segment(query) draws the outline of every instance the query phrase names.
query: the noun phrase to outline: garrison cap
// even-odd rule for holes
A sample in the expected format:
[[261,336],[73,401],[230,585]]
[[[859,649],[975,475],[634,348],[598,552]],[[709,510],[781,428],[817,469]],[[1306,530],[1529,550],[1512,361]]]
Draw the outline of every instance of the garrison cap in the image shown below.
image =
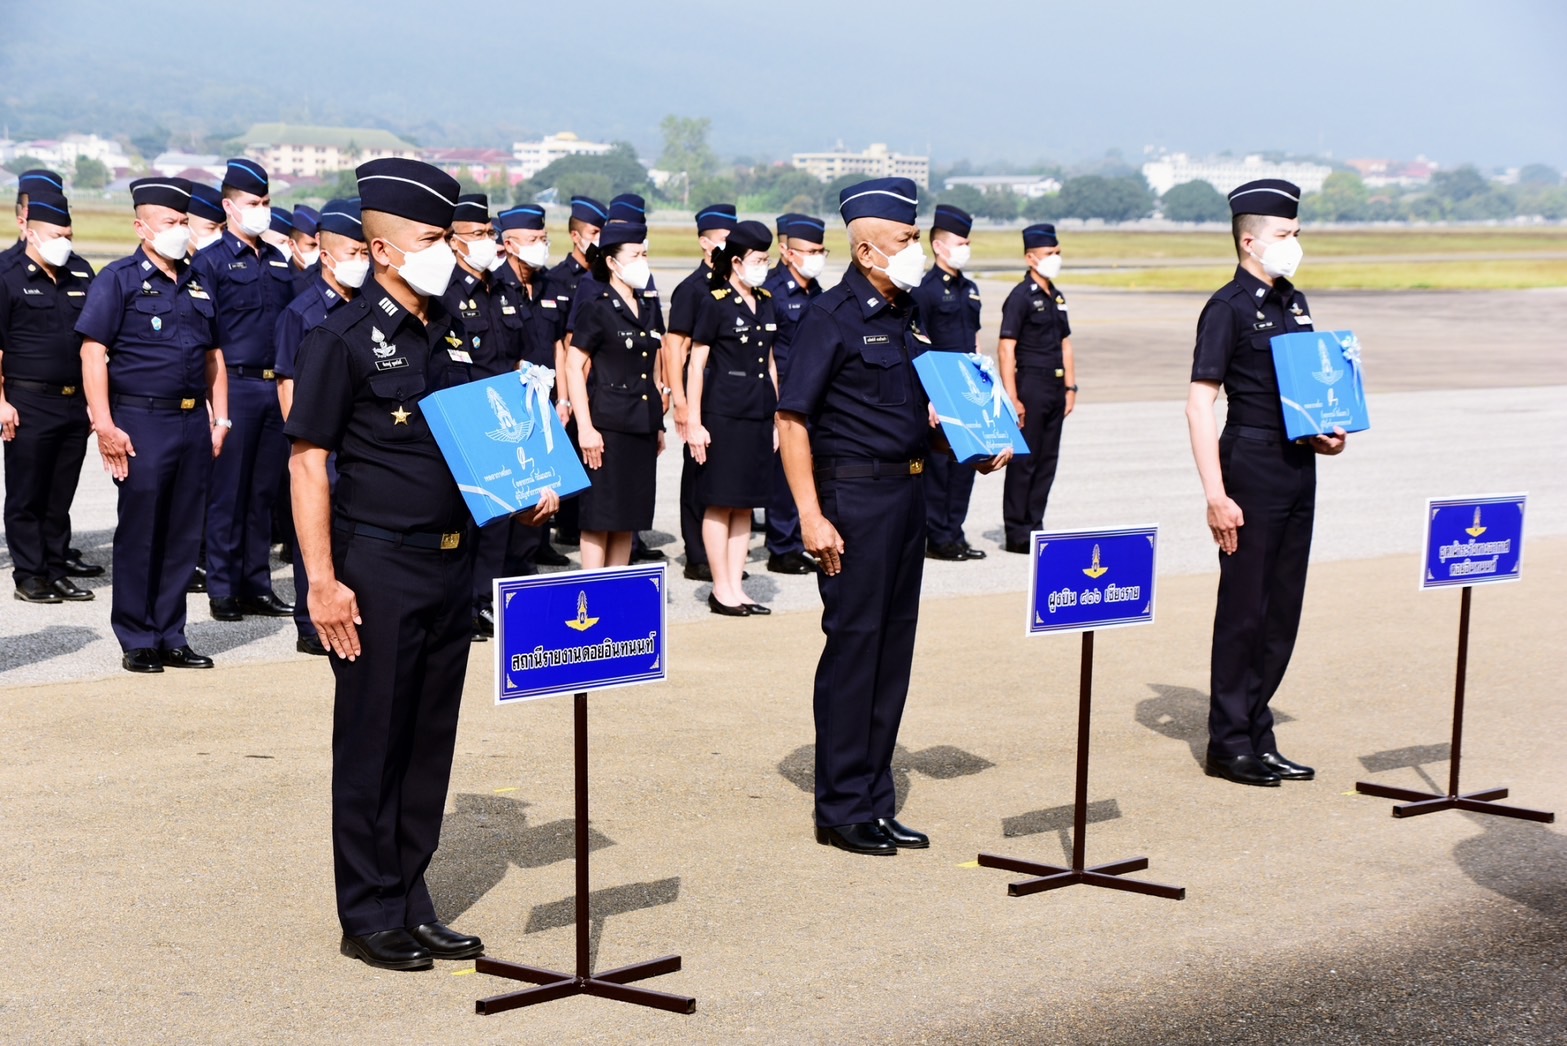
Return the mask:
[[747,251],[766,251],[770,249],[774,237],[763,223],[751,220],[738,223],[726,241],[726,250],[732,256],[737,257]]
[[502,232],[514,230],[545,230],[545,211],[540,205],[524,204],[503,211],[497,216],[496,223],[498,231]]
[[291,233],[294,228],[292,212],[286,207],[272,206],[270,210],[270,231],[287,235]]
[[293,208],[292,217],[292,230],[312,237],[317,234],[319,221],[319,212],[307,205],[297,205]]
[[364,241],[359,200],[339,198],[328,201],[320,213],[318,221],[318,231],[334,233],[359,241]]
[[1023,242],[1025,250],[1043,247],[1059,246],[1054,224],[1042,223],[1026,227],[1022,232]]
[[601,236],[599,246],[601,250],[606,250],[613,246],[625,243],[641,243],[647,240],[647,227],[641,223],[619,222],[605,226]]
[[59,226],[70,226],[72,222],[67,199],[63,194],[52,190],[36,189],[29,192],[27,216],[29,223],[36,221]]
[[456,179],[438,168],[418,160],[391,157],[368,161],[356,168],[362,210],[384,212],[423,224],[443,228],[451,226],[461,187]]
[[35,192],[48,191],[63,193],[64,189],[62,176],[58,173],[47,169],[29,169],[17,177],[17,202],[21,203],[21,197]]
[[608,209],[608,220],[614,222],[646,223],[646,205],[643,197],[633,193],[623,193],[613,198]]
[[607,220],[608,212],[602,203],[590,197],[575,194],[571,199],[571,218],[601,228]]
[[949,231],[961,237],[969,236],[973,222],[972,216],[967,212],[959,208],[946,204],[938,204],[935,208],[933,220],[933,229]]
[[459,195],[453,216],[453,221],[472,222],[482,224],[490,221],[487,193],[468,193]]
[[779,220],[779,228],[780,238],[787,236],[822,245],[825,235],[825,221],[805,214],[792,213],[782,216]]
[[1274,216],[1290,219],[1297,217],[1301,192],[1298,186],[1282,179],[1261,179],[1245,183],[1229,193],[1228,199],[1232,215],[1244,214]]
[[710,204],[695,214],[695,218],[698,234],[717,229],[733,230],[737,225],[736,208],[734,204]]
[[775,221],[775,229],[777,234],[780,239],[786,234],[785,229],[790,220],[799,217],[797,213],[792,212],[778,215]]
[[241,158],[228,159],[222,186],[261,196],[269,194],[269,182],[267,173],[261,165],[252,159]]
[[916,224],[917,190],[913,180],[893,177],[872,179],[846,187],[840,193],[840,213],[846,224],[863,217],[881,218],[908,225]]
[[188,209],[189,214],[221,225],[227,220],[222,207],[221,193],[218,188],[201,183],[193,183],[191,185],[191,196]]
[[192,194],[192,183],[185,179],[174,177],[149,177],[130,182],[133,207],[156,205],[170,208],[182,213],[188,212]]

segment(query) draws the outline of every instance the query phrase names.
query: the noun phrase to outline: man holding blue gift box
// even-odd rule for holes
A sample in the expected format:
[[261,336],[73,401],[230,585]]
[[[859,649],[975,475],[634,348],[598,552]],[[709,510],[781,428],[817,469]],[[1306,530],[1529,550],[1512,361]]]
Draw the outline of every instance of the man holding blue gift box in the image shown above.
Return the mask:
[[[1290,282],[1301,259],[1298,187],[1283,180],[1265,179],[1243,184],[1229,194],[1233,236],[1239,260],[1234,279],[1212,295],[1199,318],[1187,413],[1193,452],[1207,502],[1207,522],[1220,551],[1220,576],[1211,653],[1210,730],[1205,772],[1243,785],[1277,786],[1283,780],[1310,780],[1314,771],[1279,754],[1269,703],[1281,682],[1293,649],[1301,614],[1314,516],[1315,456],[1340,454],[1346,442],[1343,430],[1295,443],[1286,438],[1271,342],[1275,335],[1313,328],[1305,297]],[[1227,420],[1222,436],[1216,432],[1214,408],[1221,385],[1227,400]]]

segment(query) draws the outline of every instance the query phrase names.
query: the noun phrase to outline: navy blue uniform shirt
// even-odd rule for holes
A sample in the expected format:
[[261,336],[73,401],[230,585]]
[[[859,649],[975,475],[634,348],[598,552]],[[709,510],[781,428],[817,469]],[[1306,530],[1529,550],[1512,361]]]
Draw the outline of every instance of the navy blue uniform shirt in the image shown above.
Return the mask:
[[755,313],[731,287],[710,290],[699,302],[692,338],[693,343],[710,346],[705,370],[702,400],[702,414],[742,418],[765,419],[774,415],[777,399],[768,362],[778,330],[771,294],[761,287],[755,290],[756,306]]
[[277,318],[294,298],[292,263],[275,247],[259,241],[259,254],[225,228],[220,239],[197,253],[191,264],[217,307],[218,341],[227,365],[272,369],[275,363],[274,338]]
[[670,310],[666,328],[670,333],[691,337],[697,321],[697,313],[703,299],[710,296],[709,280],[712,269],[705,260],[676,286],[670,295]]
[[80,387],[82,382],[80,336],[74,331],[95,273],[86,261],[74,253],[54,272],[58,281],[51,279],[40,265],[25,257],[19,262],[0,269],[0,372],[8,379],[28,380],[66,387]]
[[781,383],[785,373],[790,350],[796,329],[810,303],[825,292],[818,281],[814,279],[803,285],[798,282],[784,263],[779,263],[763,285],[773,296],[778,332],[774,345],[775,356]]
[[592,426],[596,429],[640,434],[659,431],[662,427],[662,399],[654,378],[654,364],[661,342],[657,309],[644,303],[639,306],[639,315],[634,316],[616,291],[607,288],[583,304],[572,345],[589,356],[593,363],[587,382]]
[[312,285],[294,299],[279,317],[275,330],[275,372],[279,378],[295,379],[297,375],[297,354],[305,335],[325,320],[332,310],[344,304],[347,301],[318,276]]
[[91,284],[75,332],[108,347],[108,371],[111,394],[164,398],[205,397],[207,353],[219,348],[213,301],[189,262],[174,262],[177,280],[170,280],[145,254],[141,246],[131,255],[109,264]]
[[1071,332],[1066,301],[1060,289],[1052,283],[1050,290],[1043,288],[1031,272],[1011,291],[1003,304],[999,338],[1016,339],[1016,366],[1060,371],[1063,367],[1062,340],[1070,336]]
[[1271,287],[1238,265],[1234,279],[1211,296],[1199,317],[1191,381],[1221,382],[1227,399],[1227,423],[1280,430],[1284,428],[1270,341],[1274,335],[1314,329],[1305,296],[1281,277]]
[[544,272],[536,273],[532,282],[526,285],[508,264],[496,272],[495,277],[507,290],[498,307],[500,322],[517,333],[520,359],[538,366],[556,368],[555,345],[561,336],[558,302],[551,293]]
[[[573,294],[565,325],[565,332],[574,334],[581,309],[586,302],[593,300],[609,289],[588,272],[581,277]],[[640,314],[654,322],[654,329],[661,335],[665,330],[659,293],[651,277],[646,287],[636,292]]]
[[933,350],[972,353],[978,350],[977,336],[980,328],[981,297],[975,282],[963,275],[955,276],[934,265],[926,274],[921,283],[910,294],[915,301]]
[[815,458],[871,459],[896,463],[924,456],[929,444],[928,402],[911,361],[929,348],[912,299],[901,293],[888,302],[858,269],[851,268],[842,281],[815,301],[794,332],[788,380],[782,383],[778,410],[802,415],[809,421],[812,451]]
[[430,393],[467,382],[471,378],[460,321],[448,315],[438,299],[429,299],[427,323],[422,323],[398,304],[371,278],[352,302],[333,311],[305,337],[297,360],[296,396],[284,433],[337,454],[338,481],[333,500],[334,517],[402,532],[454,532],[463,530],[469,513],[426,421],[420,400]]
[[517,291],[502,282],[498,272],[478,277],[457,265],[441,302],[446,310],[460,320],[466,339],[464,347],[472,357],[474,378],[481,379],[516,370],[522,351],[521,325],[516,321]]

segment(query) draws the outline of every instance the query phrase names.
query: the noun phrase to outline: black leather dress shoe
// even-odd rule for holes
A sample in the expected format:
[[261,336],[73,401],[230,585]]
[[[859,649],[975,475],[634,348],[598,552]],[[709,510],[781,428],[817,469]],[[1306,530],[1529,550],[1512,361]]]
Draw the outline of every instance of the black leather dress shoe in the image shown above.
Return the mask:
[[688,562],[683,569],[683,576],[688,580],[712,583],[712,577],[710,565],[706,563],[699,563],[695,564]]
[[1006,552],[1020,554],[1028,554],[1030,551],[1030,546],[1028,542],[1014,542],[1008,541],[1003,545]]
[[815,573],[817,569],[815,562],[801,552],[791,552],[780,555],[770,555],[765,568],[770,572],[795,575],[802,575]]
[[161,651],[159,655],[162,665],[173,668],[208,669],[215,667],[213,659],[204,655],[197,654],[188,645],[173,649]]
[[962,561],[968,558],[964,546],[959,543],[941,544],[927,543],[926,558],[930,559],[950,561]]
[[122,667],[128,671],[138,673],[162,673],[164,669],[159,653],[156,649],[144,648],[126,651],[122,658]]
[[534,563],[543,566],[567,566],[571,564],[571,559],[546,542],[536,550]]
[[211,617],[215,620],[222,621],[238,621],[243,619],[238,599],[231,597],[209,598],[209,608]]
[[759,603],[750,602],[741,604],[751,616],[766,616],[772,613],[771,608]]
[[480,937],[458,933],[438,921],[408,928],[407,933],[416,943],[426,948],[433,957],[441,959],[464,959],[483,955],[484,947]]
[[186,589],[187,593],[203,593],[207,591],[207,573],[204,567],[196,567],[192,578],[188,584]]
[[659,562],[664,561],[668,558],[666,553],[659,549],[644,547],[634,548],[631,557],[631,562],[635,563],[648,562]]
[[1314,779],[1315,772],[1314,768],[1300,764],[1288,759],[1277,752],[1265,752],[1258,757],[1260,762],[1283,780],[1295,780],[1302,781]]
[[851,853],[882,856],[896,855],[897,848],[875,821],[834,827],[816,827],[816,837],[819,844],[833,846]]
[[15,599],[32,603],[55,604],[62,602],[61,596],[48,581],[42,578],[34,577],[23,579],[16,584]]
[[61,578],[53,583],[51,587],[64,601],[88,601],[95,598],[95,593],[90,590],[79,587],[68,578]]
[[731,606],[720,602],[714,595],[709,594],[707,601],[711,612],[722,616],[741,617],[751,616],[752,611],[748,605]]
[[361,936],[344,936],[340,950],[343,955],[360,959],[373,967],[392,970],[419,970],[433,968],[432,952],[422,945],[404,929],[392,929]]
[[296,641],[296,651],[301,653],[318,656],[327,656],[329,652],[317,633],[302,635]]
[[1226,757],[1210,755],[1205,760],[1205,773],[1209,776],[1222,778],[1238,784],[1272,787],[1278,786],[1281,780],[1278,774],[1269,769],[1258,757],[1248,754]]
[[489,606],[481,606],[473,613],[473,630],[476,640],[488,639],[495,635],[495,621],[493,609]]
[[69,556],[64,563],[67,576],[84,578],[101,576],[105,572],[105,568],[100,565],[88,563],[81,558],[79,553]]
[[894,818],[880,818],[875,823],[883,833],[896,847],[915,849],[929,847],[929,838],[926,834],[910,828],[902,824]]
[[964,551],[967,559],[976,560],[982,560],[988,557],[985,551],[976,548],[965,541],[963,544]]
[[249,598],[239,601],[239,608],[242,613],[260,616],[277,617],[292,617],[296,608],[293,605],[283,602],[274,594],[269,592],[261,596]]

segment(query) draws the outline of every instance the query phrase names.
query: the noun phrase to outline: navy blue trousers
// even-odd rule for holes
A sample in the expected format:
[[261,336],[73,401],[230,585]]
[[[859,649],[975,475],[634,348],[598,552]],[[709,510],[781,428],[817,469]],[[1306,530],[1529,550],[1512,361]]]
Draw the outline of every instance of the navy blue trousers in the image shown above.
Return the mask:
[[1022,432],[1030,453],[1016,458],[1006,467],[1003,491],[1003,517],[1005,541],[1011,544],[1026,544],[1031,533],[1041,528],[1056,473],[1065,411],[1064,381],[1048,369],[1019,367],[1017,374],[1017,389],[1026,411]]
[[946,451],[934,449],[926,456],[923,478],[925,488],[927,537],[932,545],[967,544],[963,528],[968,513],[976,474],[974,468],[959,462]]
[[702,467],[695,462],[688,445],[682,445],[683,456],[679,495],[679,509],[681,537],[688,565],[708,564],[708,558],[702,535],[702,524],[705,508],[698,497],[698,481]]
[[289,456],[275,382],[241,377],[230,374],[228,385],[228,410],[234,425],[226,440],[223,453],[214,464],[206,524],[207,585],[209,598],[258,598],[272,593],[270,559],[273,511]]
[[71,538],[70,512],[85,455],[89,428],[84,397],[67,397],[7,384],[6,395],[21,420],[13,439],[4,443],[5,488],[4,525],[16,583],[35,577],[51,583],[67,577],[65,565]]
[[823,604],[822,629],[827,639],[815,674],[814,711],[816,729],[815,821],[824,828],[860,823],[896,814],[896,801],[891,765],[910,680],[924,561],[925,521],[923,487],[917,476],[836,480],[818,477],[818,494],[824,516],[836,527],[846,546],[838,575],[817,574]]
[[783,469],[781,455],[775,452],[773,458],[772,495],[766,506],[766,548],[771,556],[781,556],[804,551],[797,508]]
[[129,460],[127,478],[118,482],[118,518],[112,554],[113,578],[110,624],[123,649],[175,649],[186,645],[186,588],[194,575],[201,538],[201,522],[213,463],[209,419],[199,400],[194,410],[182,411],[120,405],[113,408],[114,423],[128,435],[137,456]]
[[[302,555],[297,540],[292,544],[291,561],[295,590],[294,603],[295,609],[294,618],[298,635],[302,638],[316,635],[317,631],[309,616],[308,605],[309,582]],[[330,491],[334,491],[337,481],[336,454],[328,454],[326,465]]]

